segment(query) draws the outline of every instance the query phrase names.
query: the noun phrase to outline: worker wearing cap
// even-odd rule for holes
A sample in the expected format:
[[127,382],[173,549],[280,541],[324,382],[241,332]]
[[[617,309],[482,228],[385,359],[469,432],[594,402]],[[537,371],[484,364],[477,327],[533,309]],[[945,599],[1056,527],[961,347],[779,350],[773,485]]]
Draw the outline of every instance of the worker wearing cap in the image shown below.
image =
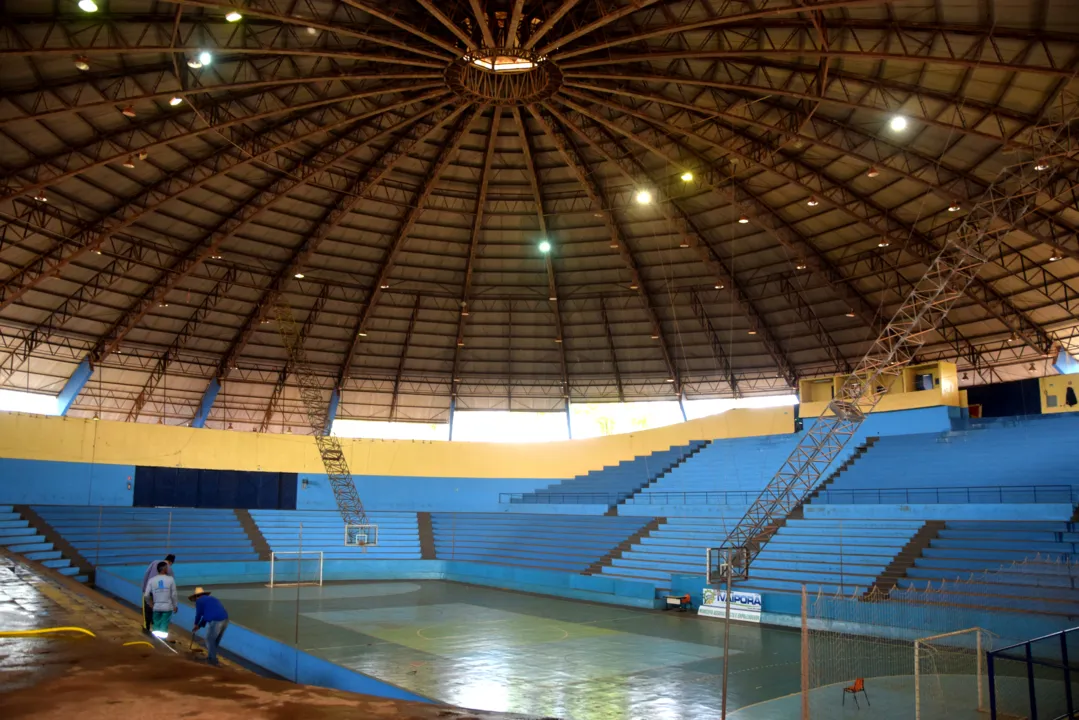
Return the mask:
[[218,666],[217,651],[229,621],[227,612],[221,602],[202,587],[197,587],[188,600],[195,602],[195,625],[192,631],[193,636],[202,627],[206,627],[206,643],[208,656],[207,660],[210,665]]

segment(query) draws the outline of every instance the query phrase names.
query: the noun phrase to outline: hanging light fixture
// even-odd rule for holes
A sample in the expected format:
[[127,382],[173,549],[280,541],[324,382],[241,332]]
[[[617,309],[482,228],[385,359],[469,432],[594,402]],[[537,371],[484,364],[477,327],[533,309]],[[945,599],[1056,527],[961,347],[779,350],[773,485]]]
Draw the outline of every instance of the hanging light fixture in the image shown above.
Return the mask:
[[804,270],[808,267],[807,266],[804,260],[800,260],[795,266],[796,270]]
[[637,192],[635,196],[636,201],[638,204],[645,205],[652,203],[652,195],[650,191],[642,189]]
[[750,222],[748,217],[744,215],[741,215],[738,221],[739,224],[747,224]]
[[207,66],[211,64],[213,58],[212,54],[208,51],[201,51],[198,56],[198,60],[203,66]]
[[690,245],[687,239],[684,238],[680,241],[679,246],[681,248],[688,248],[691,246]]
[[134,160],[134,156],[129,156],[122,164],[123,167],[129,169],[134,169],[135,167]]
[[1029,365],[1028,369],[1028,373],[1032,375],[1036,373],[1036,367],[1034,363],[1033,362]]
[[148,157],[148,151],[144,150],[143,150],[138,153],[138,159],[141,161],[145,161]]
[[173,96],[169,101],[170,106],[177,106],[183,102],[182,98],[178,96]]
[[236,22],[242,19],[242,14],[234,10],[225,15],[225,20],[231,23]]
[[810,207],[814,207],[819,205],[819,199],[815,196],[811,196],[807,201],[807,205]]
[[1040,172],[1043,171],[1048,170],[1050,166],[1046,160],[1042,159],[1037,162],[1034,167],[1035,170]]
[[719,290],[720,290],[724,289],[725,285],[722,283],[717,283],[714,285],[714,289]]
[[1059,248],[1054,247],[1049,258],[1049,262],[1055,262],[1061,260],[1063,257],[1062,253]]
[[958,201],[954,201],[949,205],[948,210],[950,212],[956,212],[960,210],[960,205]]
[[636,282],[632,282],[628,287],[632,290],[637,290],[639,286]]
[[47,197],[43,188],[40,190],[36,191],[32,198],[36,201],[44,203],[48,201]]
[[856,314],[852,307],[845,313],[845,317],[851,318],[855,318]]
[[866,174],[870,178],[875,178],[879,176],[880,172],[876,167],[870,167]]
[[551,243],[547,240],[543,240],[539,243],[538,248],[541,253],[546,254],[550,252],[552,248]]
[[887,238],[883,237],[878,241],[877,246],[880,248],[885,248],[890,245],[890,241]]
[[74,59],[74,64],[77,69],[81,71],[88,71],[90,67],[89,59],[84,56],[79,56]]
[[127,117],[132,118],[136,117],[136,113],[133,106],[129,105],[124,108],[121,111],[122,114]]
[[86,12],[95,12],[98,10],[98,6],[94,0],[79,0],[78,5],[79,8]]
[[903,115],[894,115],[889,122],[889,126],[893,132],[901,132],[908,127],[908,121]]
[[684,182],[691,182],[694,177],[691,171],[686,171],[681,174],[680,179]]
[[187,66],[192,69],[200,69],[204,66],[197,57],[192,57],[187,60]]
[[298,272],[294,274],[294,278],[299,279],[304,279],[305,275],[300,272]]

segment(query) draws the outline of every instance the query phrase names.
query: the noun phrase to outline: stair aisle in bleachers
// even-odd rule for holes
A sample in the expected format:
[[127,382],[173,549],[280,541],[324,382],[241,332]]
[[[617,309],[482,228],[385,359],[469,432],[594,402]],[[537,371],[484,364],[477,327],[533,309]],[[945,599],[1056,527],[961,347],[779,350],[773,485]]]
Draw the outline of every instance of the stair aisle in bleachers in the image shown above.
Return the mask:
[[575,515],[543,515],[496,513],[432,513],[431,517],[438,560],[461,560],[574,572],[580,574],[648,522],[651,518]]
[[178,562],[220,562],[257,560],[258,556],[233,510],[193,508],[144,508],[76,506],[33,506],[33,510],[47,522],[89,562],[95,566],[147,563],[171,553],[176,554]]
[[60,573],[82,581],[87,580],[86,575],[79,575],[79,568],[75,566],[39,532],[10,505],[0,505],[0,546],[10,552],[20,555],[28,560],[36,561]]
[[368,523],[378,525],[378,544],[364,548],[344,545],[345,525],[340,513],[334,510],[250,510],[250,514],[273,551],[298,551],[302,524],[302,546],[305,551],[322,551],[324,559],[365,559],[399,560],[421,559],[419,532],[415,512],[367,511]]
[[[682,462],[708,445],[708,441],[693,441],[688,444],[640,456],[550,485],[532,492],[512,496],[508,502],[519,505],[615,505],[645,486],[656,477]],[[566,512],[575,512],[572,508]]]

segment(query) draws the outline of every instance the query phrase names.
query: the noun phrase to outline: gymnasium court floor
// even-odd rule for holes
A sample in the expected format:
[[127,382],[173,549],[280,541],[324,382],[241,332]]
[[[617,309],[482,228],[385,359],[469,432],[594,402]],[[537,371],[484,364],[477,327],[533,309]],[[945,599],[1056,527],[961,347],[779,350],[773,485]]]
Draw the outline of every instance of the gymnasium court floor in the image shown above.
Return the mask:
[[[226,605],[232,621],[336,663],[440,701],[471,708],[586,720],[631,719],[652,720],[719,717],[722,694],[723,622],[687,614],[650,612],[438,581],[337,583],[318,587],[271,588],[249,585],[211,588]],[[799,717],[800,636],[797,631],[735,623],[731,628],[728,715],[733,720],[769,720]],[[813,691],[813,717],[888,720],[914,717],[910,677],[867,680],[872,707],[842,705],[839,685]],[[923,716],[966,720],[966,713],[928,713]]]

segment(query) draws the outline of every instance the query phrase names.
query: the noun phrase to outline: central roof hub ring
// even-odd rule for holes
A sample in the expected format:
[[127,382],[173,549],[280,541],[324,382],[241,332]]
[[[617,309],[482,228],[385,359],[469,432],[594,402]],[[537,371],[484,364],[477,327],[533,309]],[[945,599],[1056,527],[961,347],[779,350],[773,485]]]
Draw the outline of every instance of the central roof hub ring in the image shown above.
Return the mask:
[[562,73],[553,62],[533,51],[518,47],[504,48],[489,48],[485,47],[470,51],[450,64],[443,76],[451,90],[459,96],[473,102],[486,105],[519,106],[541,102],[551,97],[561,87],[563,78]]

